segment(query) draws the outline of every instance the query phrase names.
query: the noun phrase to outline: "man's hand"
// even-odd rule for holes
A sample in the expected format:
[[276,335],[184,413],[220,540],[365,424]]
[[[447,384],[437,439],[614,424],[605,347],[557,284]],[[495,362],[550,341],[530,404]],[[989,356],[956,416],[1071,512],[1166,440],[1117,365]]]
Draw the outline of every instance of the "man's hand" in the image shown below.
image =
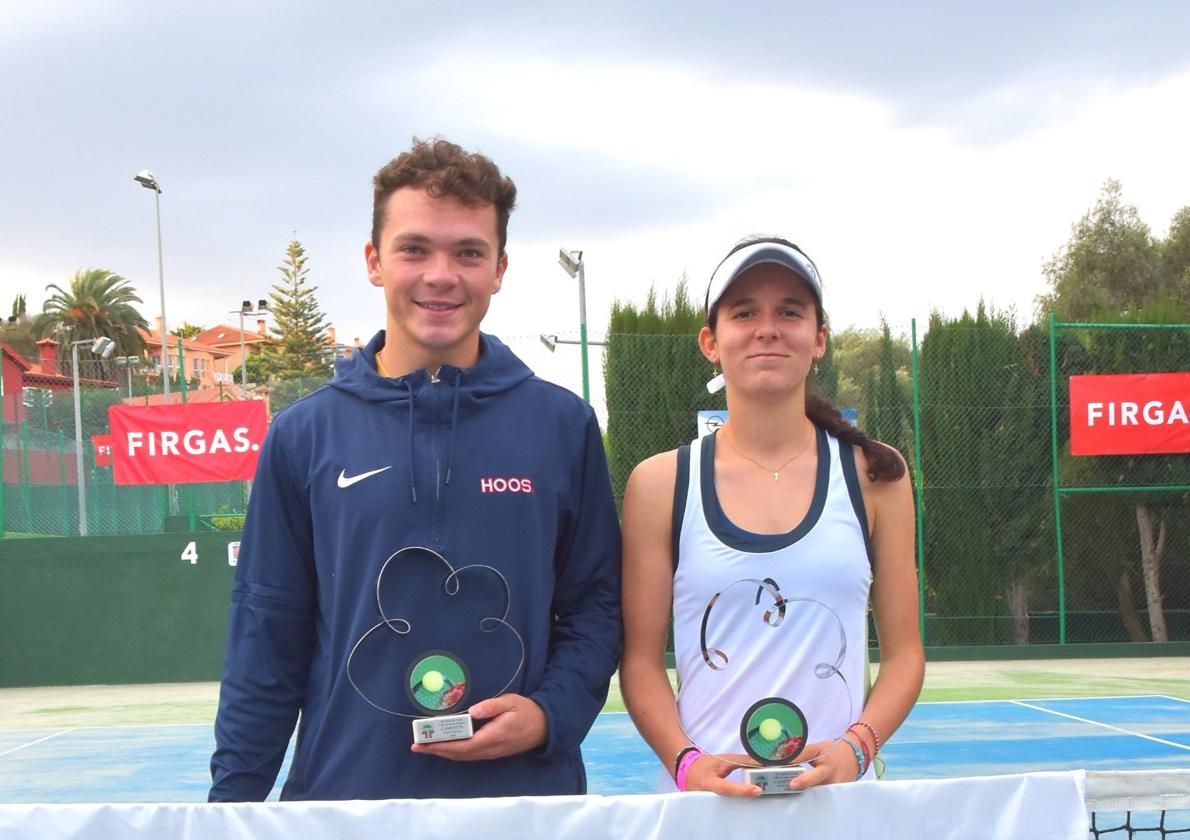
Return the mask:
[[457,761],[473,761],[494,759],[520,754],[544,744],[548,735],[545,714],[535,702],[519,694],[505,694],[473,705],[467,710],[473,719],[489,721],[470,739],[423,744],[412,744],[411,751]]

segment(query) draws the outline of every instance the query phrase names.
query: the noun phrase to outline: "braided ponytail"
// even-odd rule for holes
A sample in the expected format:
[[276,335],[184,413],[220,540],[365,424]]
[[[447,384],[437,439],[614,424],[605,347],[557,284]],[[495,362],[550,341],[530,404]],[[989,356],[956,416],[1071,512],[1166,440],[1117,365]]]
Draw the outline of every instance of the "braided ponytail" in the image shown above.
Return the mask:
[[905,464],[896,449],[876,441],[846,420],[831,401],[812,389],[806,388],[806,415],[816,425],[847,445],[858,445],[866,455],[868,476],[873,480],[895,481],[905,474]]

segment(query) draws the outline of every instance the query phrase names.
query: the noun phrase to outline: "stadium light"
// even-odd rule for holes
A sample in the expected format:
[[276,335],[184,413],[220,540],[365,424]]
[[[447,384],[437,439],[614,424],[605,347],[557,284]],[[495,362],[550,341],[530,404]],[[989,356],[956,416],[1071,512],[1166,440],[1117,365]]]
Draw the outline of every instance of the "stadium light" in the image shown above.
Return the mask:
[[[539,334],[539,340],[551,353],[555,352],[557,344],[562,344],[581,345],[582,341],[570,340],[560,338],[556,335]],[[590,340],[586,342],[589,345],[602,346],[606,346],[606,342]]]
[[115,342],[106,336],[96,338],[71,341],[75,432],[76,460],[76,478],[79,512],[79,536],[88,536],[84,462],[82,445],[80,388],[78,346],[89,344],[92,353],[104,359],[109,357],[115,348]]
[[168,333],[166,317],[160,213],[160,196],[162,191],[156,178],[149,170],[145,169],[140,171],[134,176],[134,180],[145,188],[153,191],[155,198],[157,242],[161,323],[161,336],[162,375],[164,402],[168,404],[170,400]]

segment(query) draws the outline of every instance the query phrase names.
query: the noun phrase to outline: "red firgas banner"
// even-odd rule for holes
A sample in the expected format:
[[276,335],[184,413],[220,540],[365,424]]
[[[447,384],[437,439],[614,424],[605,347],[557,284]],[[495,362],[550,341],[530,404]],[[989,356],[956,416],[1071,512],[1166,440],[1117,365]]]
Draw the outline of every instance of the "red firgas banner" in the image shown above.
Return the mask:
[[92,435],[91,438],[93,444],[94,460],[95,467],[107,467],[111,466],[112,458],[112,437],[109,433],[108,435]]
[[268,425],[264,401],[249,400],[219,403],[185,404],[142,407],[117,405],[108,408],[112,440],[113,480],[116,485],[197,483],[252,479]]
[[1190,372],[1166,373],[1073,376],[1069,379],[1071,434],[1071,454],[1076,455],[1164,454],[1190,453],[1190,419],[1186,410],[1190,401]]

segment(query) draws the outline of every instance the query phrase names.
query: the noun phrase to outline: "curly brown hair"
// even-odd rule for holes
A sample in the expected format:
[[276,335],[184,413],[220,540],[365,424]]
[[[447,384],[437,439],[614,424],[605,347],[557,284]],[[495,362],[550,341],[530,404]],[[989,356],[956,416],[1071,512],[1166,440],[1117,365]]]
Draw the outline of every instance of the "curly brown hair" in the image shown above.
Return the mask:
[[500,254],[506,249],[508,219],[515,205],[516,187],[512,180],[502,175],[496,164],[482,154],[467,152],[459,146],[440,137],[424,140],[414,137],[412,146],[380,169],[373,179],[374,189],[372,244],[376,251],[380,250],[379,238],[384,224],[388,197],[405,186],[423,189],[433,198],[452,197],[467,207],[493,205],[496,210]]

